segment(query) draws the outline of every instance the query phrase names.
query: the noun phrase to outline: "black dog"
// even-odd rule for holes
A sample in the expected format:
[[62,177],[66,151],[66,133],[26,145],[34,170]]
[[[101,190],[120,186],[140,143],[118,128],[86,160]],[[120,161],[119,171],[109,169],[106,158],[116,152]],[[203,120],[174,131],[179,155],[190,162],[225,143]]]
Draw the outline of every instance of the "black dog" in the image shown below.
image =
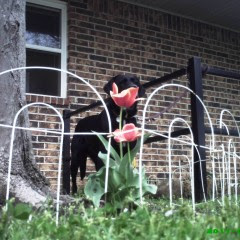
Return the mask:
[[[103,166],[103,162],[98,156],[99,151],[106,152],[103,145],[96,135],[74,135],[72,140],[71,151],[72,155],[71,158],[71,166],[72,188],[72,193],[76,193],[77,189],[76,180],[78,169],[80,166],[80,176],[82,180],[85,176],[86,170],[86,165],[87,157],[91,158],[95,164],[96,169],[97,171]],[[109,132],[107,115],[104,109],[100,114],[87,117],[79,121],[75,129],[75,132],[93,132],[91,131],[100,132]],[[117,75],[110,80],[104,87],[104,90],[109,96],[112,89],[112,84],[115,83],[118,87],[119,92],[120,92],[131,87],[138,87],[138,98],[143,96],[145,92],[144,88],[142,87],[138,78],[132,75]],[[112,127],[113,131],[119,128],[119,123],[118,116],[119,118],[120,109],[114,102],[110,97],[109,100],[106,104],[110,115]],[[134,117],[137,112],[137,102],[135,102],[132,107],[128,108],[123,114],[123,119],[125,123],[134,123],[136,126],[136,120]],[[119,152],[118,146],[116,142],[112,140],[112,146]]]

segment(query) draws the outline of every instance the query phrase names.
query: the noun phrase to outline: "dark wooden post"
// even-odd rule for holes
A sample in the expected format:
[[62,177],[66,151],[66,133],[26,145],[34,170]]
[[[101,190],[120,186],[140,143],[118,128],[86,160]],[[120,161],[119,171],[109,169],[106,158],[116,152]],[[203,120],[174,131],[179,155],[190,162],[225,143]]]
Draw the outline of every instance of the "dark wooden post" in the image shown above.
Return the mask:
[[[201,165],[200,167],[200,160],[196,150],[196,148],[194,152],[194,169],[195,191],[195,201],[199,201],[203,200],[203,190],[206,194],[207,190],[206,167],[206,156],[205,149],[201,147],[197,147],[200,155],[201,160]],[[191,109],[192,125],[192,129],[194,136],[194,142],[199,146],[205,146],[205,134],[204,115],[204,111],[203,107],[197,98],[191,93]],[[188,65],[188,69],[190,85],[191,90],[202,100],[203,100],[202,74],[202,71],[200,58],[194,57],[189,60]],[[203,188],[202,186],[201,171],[201,167],[202,165]]]
[[[70,194],[70,135],[64,135],[63,144],[63,171],[62,182],[63,186],[62,193],[65,194]],[[64,133],[69,133],[70,131],[70,117],[66,117],[66,115],[71,111],[69,110],[65,110],[63,111],[64,127]]]

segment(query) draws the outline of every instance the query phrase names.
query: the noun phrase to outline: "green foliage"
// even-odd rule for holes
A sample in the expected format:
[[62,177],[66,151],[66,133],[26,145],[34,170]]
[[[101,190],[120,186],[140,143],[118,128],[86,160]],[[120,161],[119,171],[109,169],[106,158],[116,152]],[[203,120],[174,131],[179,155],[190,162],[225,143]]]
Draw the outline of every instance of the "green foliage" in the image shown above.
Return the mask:
[[[196,213],[193,213],[190,201],[185,201],[182,205],[169,208],[169,201],[164,199],[158,200],[148,200],[149,204],[134,210],[116,211],[111,205],[107,204],[102,208],[85,208],[82,204],[78,203],[61,209],[61,214],[58,227],[55,223],[55,214],[54,209],[50,206],[43,207],[39,210],[29,212],[30,207],[26,205],[15,205],[11,202],[8,207],[7,211],[5,207],[0,210],[0,240],[64,240],[68,239],[75,240],[86,240],[90,239],[97,240],[103,240],[107,239],[112,240],[128,240],[135,239],[140,240],[144,239],[159,240],[172,240],[187,239],[191,240],[218,239],[230,240],[235,239],[240,239],[239,225],[240,214],[239,207],[240,201],[237,206],[234,201],[230,202],[226,201],[225,207],[220,206],[217,201],[197,204]],[[20,212],[25,212],[23,217],[18,218]]]
[[[137,169],[133,168],[132,164],[133,160],[140,148],[140,140],[139,138],[134,148],[130,152],[125,154],[122,159],[120,157],[116,151],[111,146],[110,153],[111,157],[109,163],[108,191],[106,198],[108,202],[112,204],[117,208],[123,208],[129,204],[133,203],[137,205],[139,204],[140,195],[139,190],[140,187],[139,182],[139,173]],[[84,192],[89,199],[93,202],[96,207],[99,207],[100,201],[104,194],[105,179],[107,159],[107,154],[101,153],[100,151],[98,155],[105,165],[97,172],[93,174],[89,175],[87,184],[85,186]],[[143,195],[148,193],[155,194],[157,190],[156,186],[148,183],[145,173],[143,168],[142,175],[142,185]],[[103,136],[99,135],[98,136],[107,151],[108,148],[108,142]],[[148,136],[146,134],[144,141]]]
[[13,215],[16,219],[25,220],[27,220],[28,219],[30,215],[32,210],[31,207],[27,206],[29,205],[23,204],[19,203],[21,204],[16,205],[15,209],[14,207]]
[[4,208],[2,208],[0,215],[1,219],[0,226],[0,239],[7,239],[7,232],[9,224],[11,223],[13,219],[16,220],[21,220],[25,221],[29,219],[30,215],[31,215],[32,209],[29,205],[20,203],[15,206],[14,205],[14,199],[11,199],[11,200],[7,202]]

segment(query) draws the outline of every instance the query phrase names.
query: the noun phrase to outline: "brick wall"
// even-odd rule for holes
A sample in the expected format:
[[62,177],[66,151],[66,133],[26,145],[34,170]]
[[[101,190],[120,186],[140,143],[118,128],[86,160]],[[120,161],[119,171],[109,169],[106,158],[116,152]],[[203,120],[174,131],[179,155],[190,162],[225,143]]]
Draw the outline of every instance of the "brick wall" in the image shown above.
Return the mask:
[[[60,134],[48,133],[35,130],[32,132],[33,148],[34,153],[36,162],[42,173],[46,177],[47,177],[52,187],[56,189],[57,174],[59,158],[60,140]],[[53,110],[41,105],[29,107],[29,112],[30,126],[34,128],[39,128],[47,130],[55,131],[60,133],[62,127],[60,121],[59,116]],[[57,97],[41,96],[27,94],[27,98],[28,102],[43,102],[49,104],[53,106],[62,114],[64,109],[68,108],[69,103],[67,99]]]
[[[240,34],[226,29],[175,16],[159,11],[112,0],[68,0],[68,70],[89,81],[104,96],[102,88],[106,81],[115,75],[125,73],[134,73],[144,82],[174,71],[180,68],[186,67],[188,59],[194,56],[201,57],[203,63],[230,70],[239,71],[240,63]],[[230,109],[240,122],[239,99],[239,89],[240,81],[224,78],[207,76],[204,80],[204,99],[215,125],[222,108]],[[53,188],[56,180],[58,140],[55,136],[45,136],[33,134],[34,146],[37,161],[40,168],[51,180]],[[70,77],[68,81],[68,99],[50,98],[44,97],[44,101],[49,101],[60,109],[76,109],[82,106],[87,105],[96,100],[96,96],[77,79]],[[149,176],[154,180],[168,177],[167,162],[167,146],[165,141],[161,143],[153,143],[144,149],[144,163]],[[188,94],[168,112],[164,113],[160,118],[148,123],[148,127],[154,129],[165,132],[173,118],[178,116],[190,121],[189,100]],[[150,104],[149,115],[150,117],[168,107],[183,90],[172,87],[158,93]],[[59,128],[58,120],[53,115],[42,108],[34,108],[30,118],[33,126],[50,126],[52,121],[53,128]],[[178,156],[189,152],[189,147],[183,146],[175,142],[174,159],[177,166],[179,159],[185,163],[187,158]],[[78,119],[99,112],[103,108],[97,108],[72,118],[72,132]],[[174,79],[169,83],[180,83],[186,86],[189,80],[185,76],[179,79]],[[89,172],[94,171],[92,163],[88,161]],[[35,96],[28,96],[29,101],[36,101]],[[139,116],[144,105],[144,101],[139,108]],[[147,90],[147,96],[151,93],[153,88]],[[218,141],[224,141],[220,137]]]

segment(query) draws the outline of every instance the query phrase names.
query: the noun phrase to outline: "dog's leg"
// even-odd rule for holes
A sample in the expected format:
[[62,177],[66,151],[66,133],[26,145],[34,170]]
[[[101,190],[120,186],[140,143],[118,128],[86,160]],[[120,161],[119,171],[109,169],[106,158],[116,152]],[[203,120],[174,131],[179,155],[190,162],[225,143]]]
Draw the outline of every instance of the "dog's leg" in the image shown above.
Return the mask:
[[80,167],[80,176],[81,180],[83,180],[86,174],[86,169],[87,155],[85,154],[81,154],[80,159],[79,157]]
[[99,157],[97,157],[94,159],[96,171],[97,171],[101,170],[99,169],[102,168],[104,165],[102,161]]
[[78,168],[79,167],[77,163],[76,165],[76,161],[73,162],[72,160],[71,165],[71,169],[72,185],[72,194],[78,193],[77,192],[77,185],[76,180],[77,176]]
[[79,153],[74,156],[74,153],[73,155],[71,164],[71,168],[72,186],[72,194],[78,193],[77,192],[77,185],[76,181],[77,177],[78,169],[80,166],[80,176],[82,181],[85,176],[86,172],[86,167],[87,155],[85,154],[81,154],[78,152]]

